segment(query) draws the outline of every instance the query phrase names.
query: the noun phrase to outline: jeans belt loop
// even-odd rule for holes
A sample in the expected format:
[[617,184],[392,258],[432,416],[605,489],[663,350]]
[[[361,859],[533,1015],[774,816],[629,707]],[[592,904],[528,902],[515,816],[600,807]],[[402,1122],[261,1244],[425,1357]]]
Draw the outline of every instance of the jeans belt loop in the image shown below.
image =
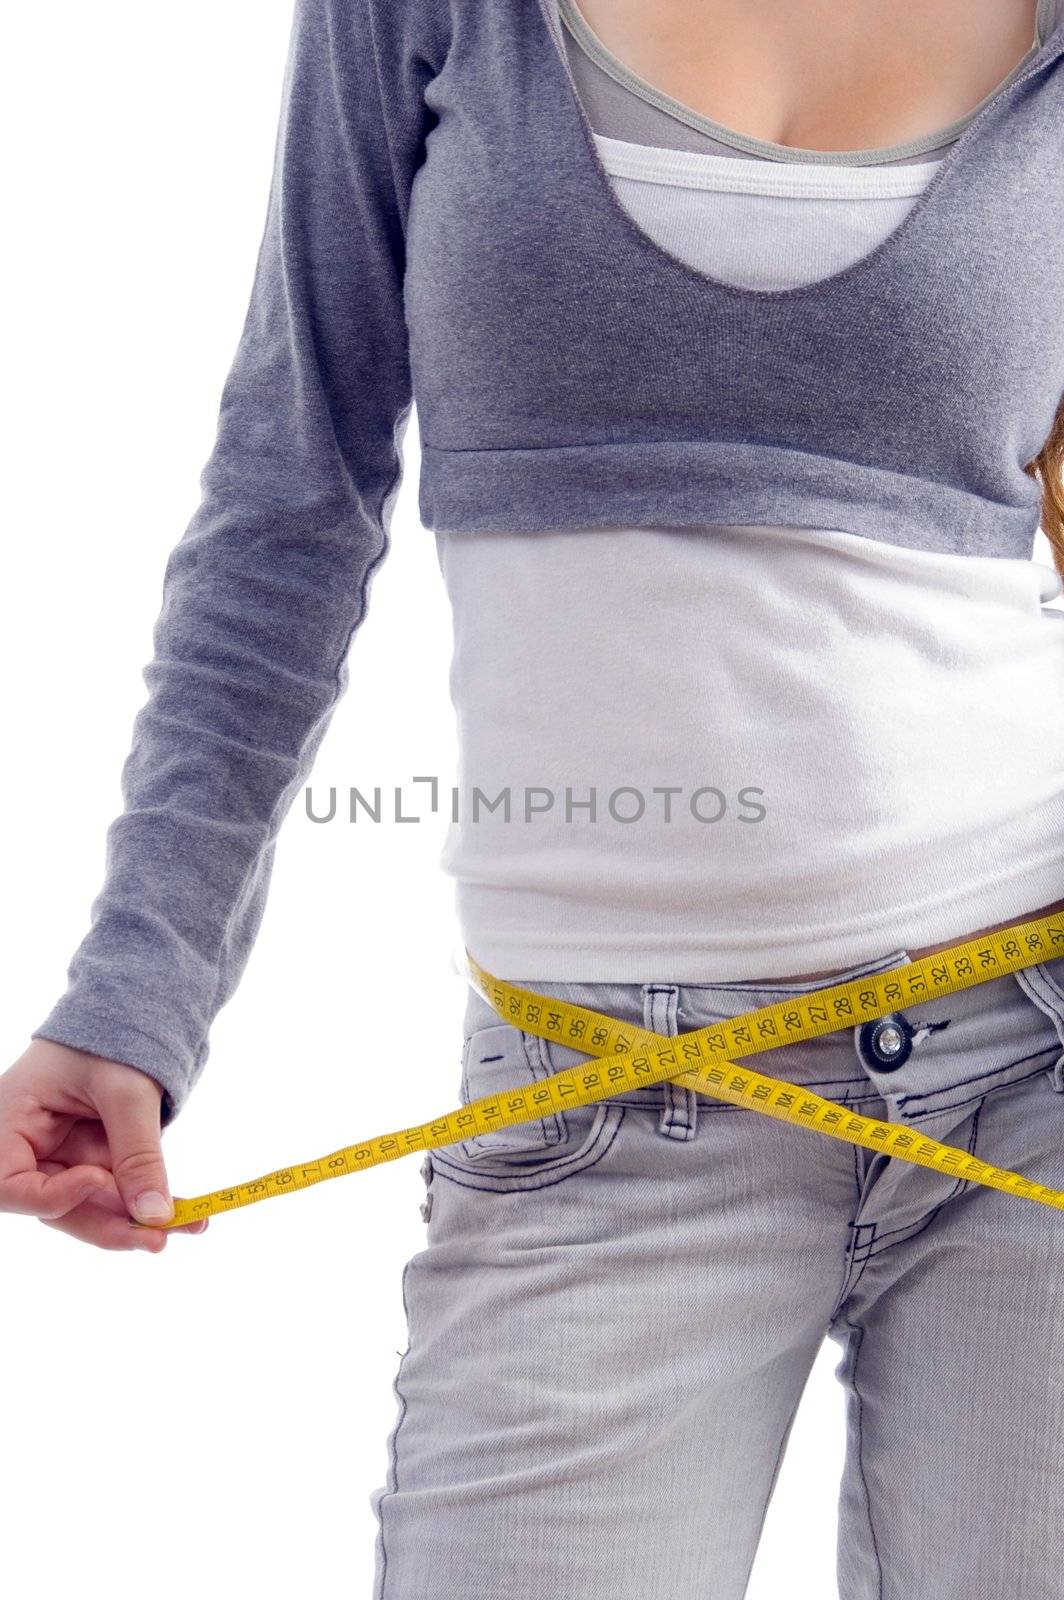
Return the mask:
[[[668,1080],[663,1083],[663,1103],[658,1125],[658,1132],[668,1138],[687,1140],[694,1138],[697,1128],[697,1095],[694,1090]],[[680,1031],[678,1025],[678,985],[646,984],[643,988],[645,1026],[658,1033],[673,1037]]]

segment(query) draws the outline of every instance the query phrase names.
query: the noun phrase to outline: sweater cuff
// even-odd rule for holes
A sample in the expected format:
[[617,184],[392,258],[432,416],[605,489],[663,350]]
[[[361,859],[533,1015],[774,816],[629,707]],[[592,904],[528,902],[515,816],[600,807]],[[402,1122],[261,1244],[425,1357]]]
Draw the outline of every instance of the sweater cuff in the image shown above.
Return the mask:
[[64,996],[31,1035],[137,1068],[162,1086],[161,1125],[164,1129],[174,1120],[184,1104],[203,1064],[181,1055],[170,1046],[125,1020],[97,1010]]

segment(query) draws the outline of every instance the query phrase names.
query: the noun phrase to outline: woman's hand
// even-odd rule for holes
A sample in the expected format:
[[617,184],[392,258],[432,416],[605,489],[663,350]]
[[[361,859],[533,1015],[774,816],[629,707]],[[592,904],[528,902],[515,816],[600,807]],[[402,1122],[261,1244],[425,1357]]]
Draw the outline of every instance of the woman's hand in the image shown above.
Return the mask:
[[28,1214],[73,1237],[109,1250],[141,1248],[157,1254],[165,1247],[169,1232],[198,1233],[205,1231],[206,1220],[170,1230],[135,1226],[131,1218],[147,1223],[165,1221],[173,1212],[161,1144],[161,1085],[137,1068],[43,1039],[36,1039],[0,1080],[0,1210]]

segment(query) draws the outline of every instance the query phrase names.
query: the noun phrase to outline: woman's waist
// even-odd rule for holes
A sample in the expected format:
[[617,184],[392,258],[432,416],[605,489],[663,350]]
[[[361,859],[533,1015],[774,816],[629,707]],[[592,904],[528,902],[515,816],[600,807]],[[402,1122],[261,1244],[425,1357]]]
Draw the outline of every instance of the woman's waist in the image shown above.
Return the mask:
[[456,902],[464,945],[485,969],[512,982],[529,973],[548,983],[613,985],[636,995],[642,986],[659,982],[713,988],[825,984],[858,965],[904,951],[913,960],[1064,906],[1064,816],[1056,816],[1051,827],[1007,840],[988,832],[980,855],[967,846],[956,852],[933,840],[867,860],[840,857],[816,876],[791,859],[767,860],[761,872],[745,872],[725,857],[675,857],[667,883],[616,861],[608,871],[527,870],[519,873],[494,860],[467,877],[458,871]]
[[[891,1030],[886,1051],[875,1019],[847,1023],[831,1032],[731,1056],[756,1071],[882,1116],[872,1101],[888,1102],[891,1117],[919,1124],[944,1113],[959,1114],[987,1094],[1046,1074],[1058,1090],[1064,1083],[1064,957],[1058,956],[1018,972],[1004,974],[960,991],[882,1011]],[[817,979],[727,983],[670,982],[618,983],[512,979],[519,987],[658,1033],[682,1035],[783,1003],[832,984],[887,974],[910,961],[913,953],[900,949],[828,973],[827,982]],[[586,1060],[588,1055],[558,1037],[525,1042],[537,1076],[561,1072]],[[499,1024],[500,1017],[484,996],[471,986],[465,1020],[466,1037]],[[618,1094],[620,1103],[655,1108],[667,1104],[667,1086],[662,1083]],[[678,1075],[676,1082],[718,1110],[726,1109],[708,1087]]]
[[[929,945],[907,947],[907,960],[916,961],[946,950],[956,945],[978,939],[1007,928],[1017,923],[1039,919],[1057,911],[1064,911],[1064,897],[1019,914],[1011,915],[989,924]],[[816,982],[826,983],[836,977],[830,971],[786,975],[773,981],[789,984]]]

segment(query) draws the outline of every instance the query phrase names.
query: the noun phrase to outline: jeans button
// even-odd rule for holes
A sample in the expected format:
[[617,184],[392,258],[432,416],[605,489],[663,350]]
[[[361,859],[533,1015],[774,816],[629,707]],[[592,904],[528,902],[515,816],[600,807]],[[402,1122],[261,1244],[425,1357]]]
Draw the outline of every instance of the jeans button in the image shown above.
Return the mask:
[[859,1047],[868,1064],[880,1072],[890,1072],[896,1070],[908,1059],[912,1049],[913,1029],[902,1013],[893,1013],[865,1024],[859,1030],[858,1041]]

